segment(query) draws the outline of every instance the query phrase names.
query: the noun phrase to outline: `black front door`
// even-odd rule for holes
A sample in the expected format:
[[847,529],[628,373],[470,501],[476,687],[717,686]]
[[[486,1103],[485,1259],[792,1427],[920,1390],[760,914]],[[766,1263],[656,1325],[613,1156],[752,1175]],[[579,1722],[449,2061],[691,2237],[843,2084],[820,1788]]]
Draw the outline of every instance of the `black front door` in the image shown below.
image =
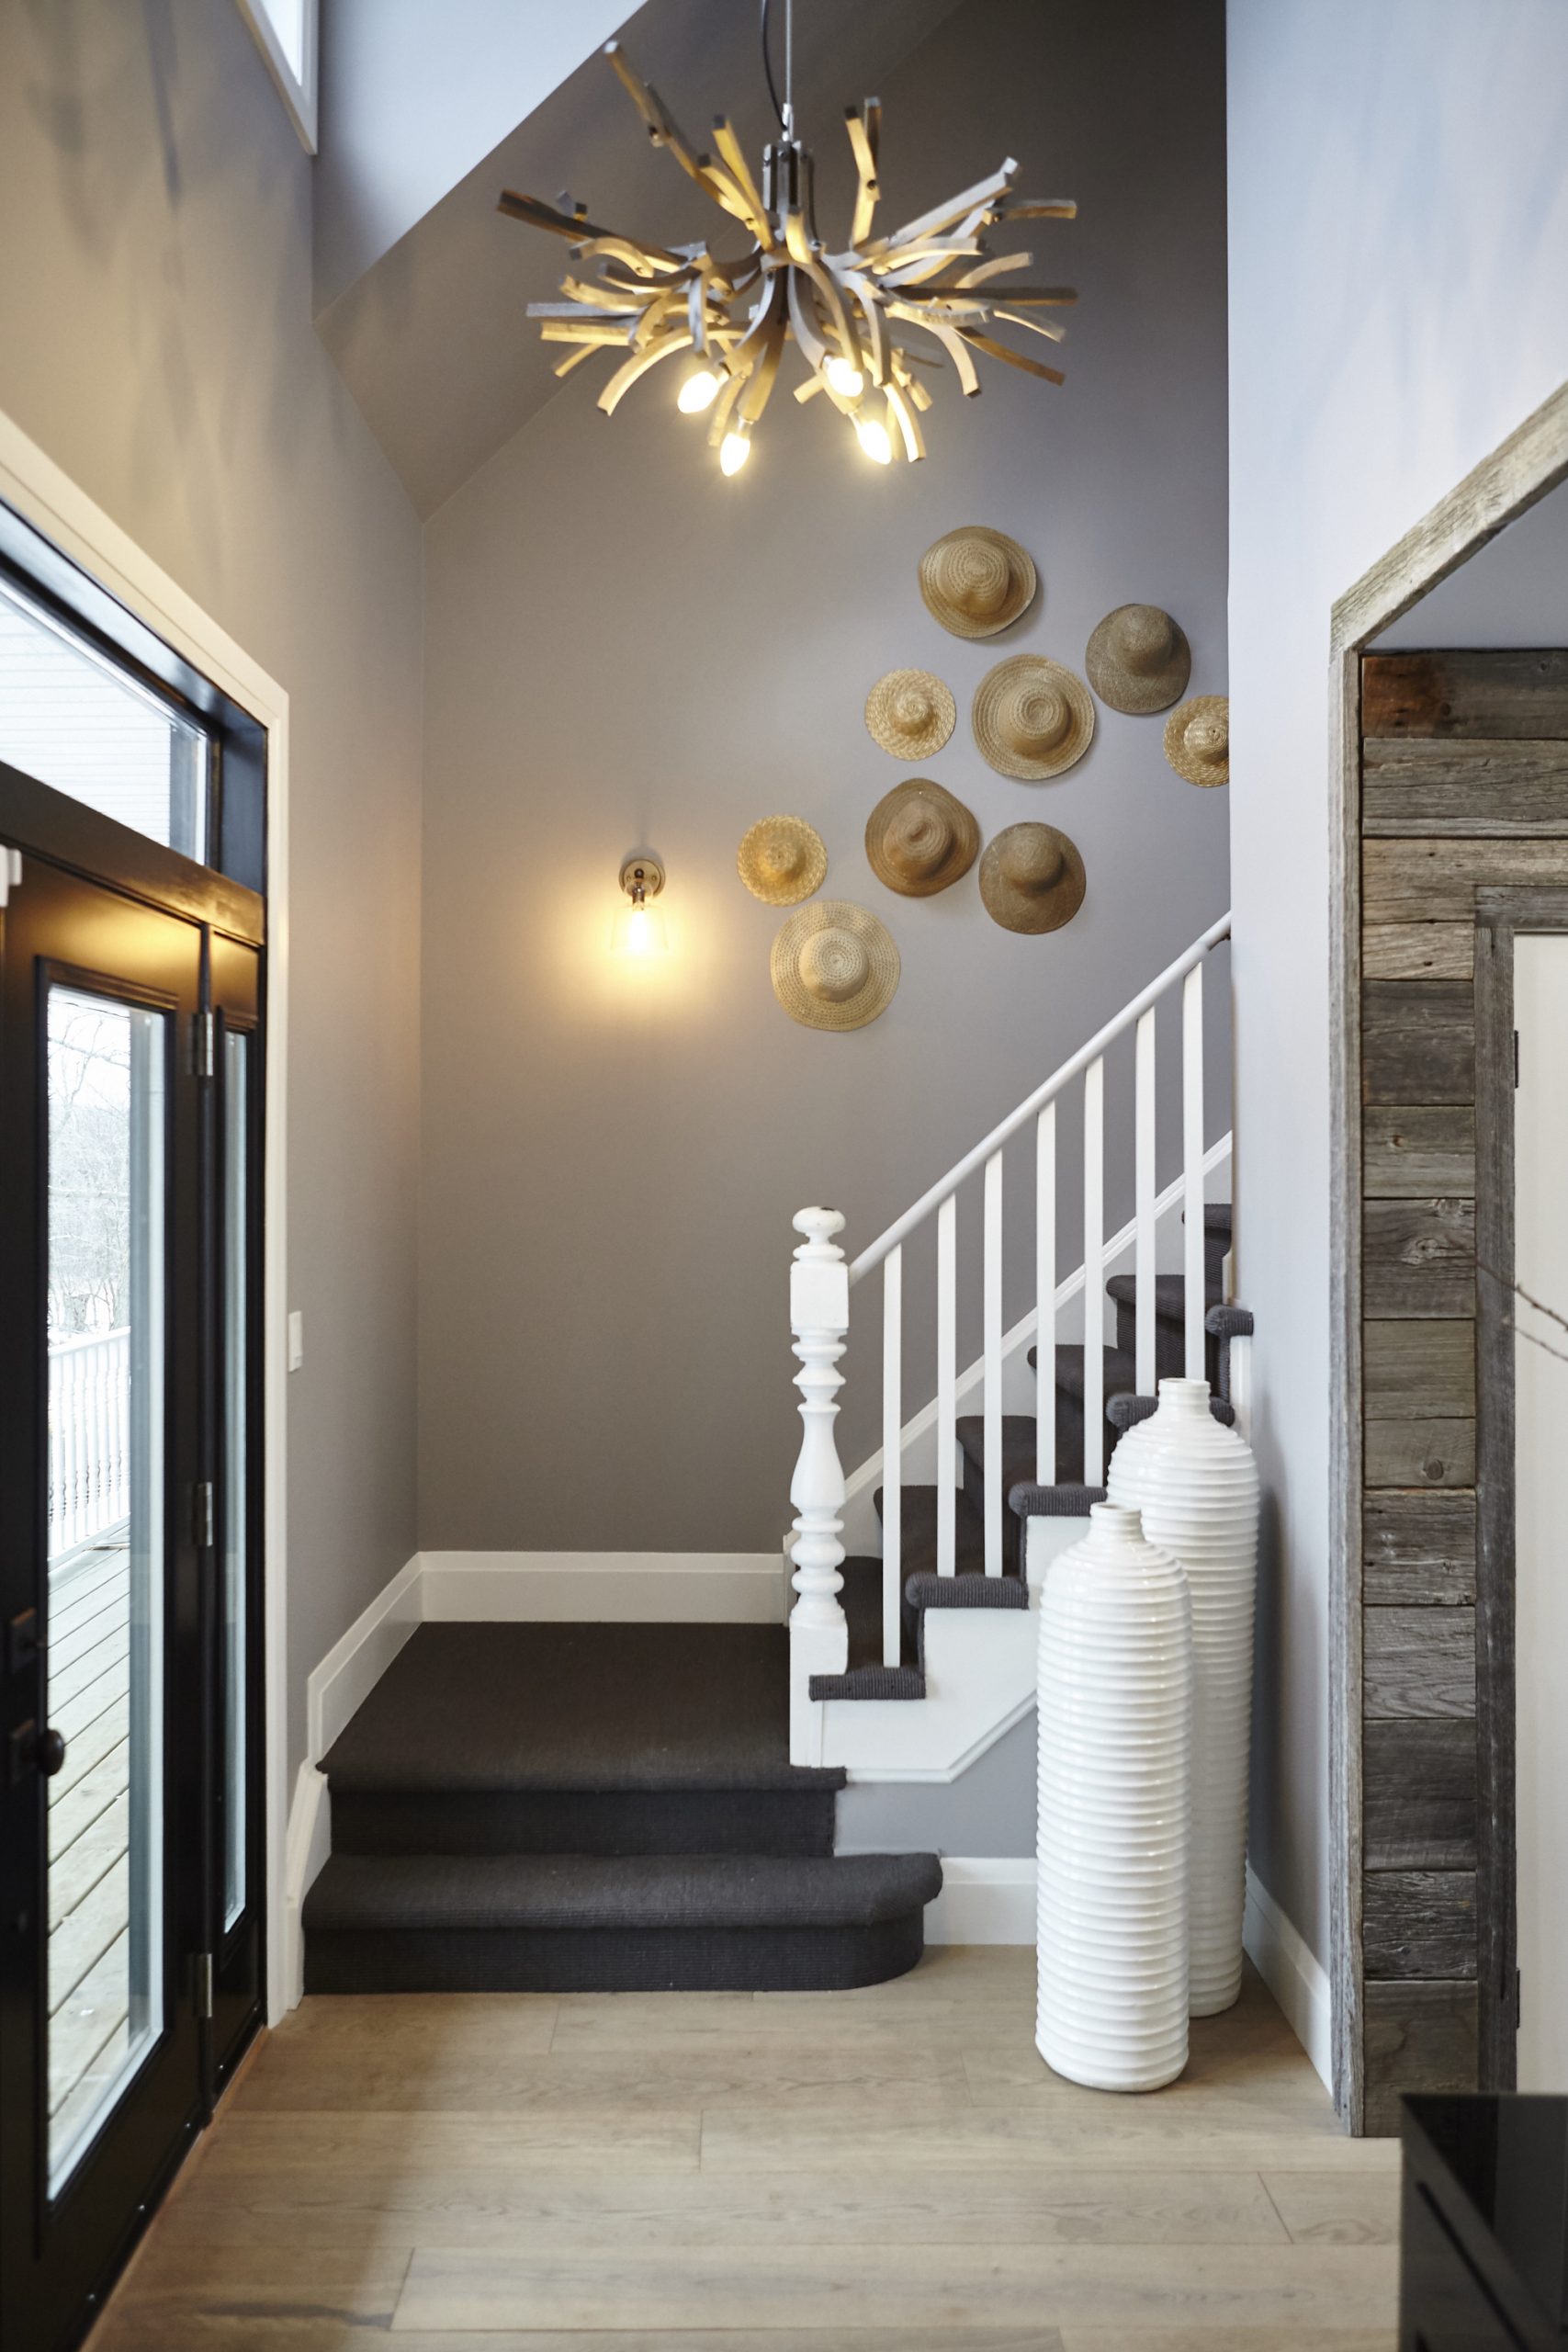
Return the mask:
[[258,957],[188,914],[156,906],[25,849],[0,923],[0,2333],[8,2352],[53,2352],[80,2335],[162,2186],[207,2114],[216,2080],[258,2014],[262,1906],[255,1816],[259,1632],[254,1272],[259,1218]]

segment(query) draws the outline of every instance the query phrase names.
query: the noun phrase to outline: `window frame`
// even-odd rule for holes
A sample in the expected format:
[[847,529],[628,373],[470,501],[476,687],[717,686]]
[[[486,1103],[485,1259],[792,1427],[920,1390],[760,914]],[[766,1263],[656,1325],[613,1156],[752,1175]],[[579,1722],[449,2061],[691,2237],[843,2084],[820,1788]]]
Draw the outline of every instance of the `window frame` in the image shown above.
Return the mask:
[[272,17],[269,0],[236,0],[236,5],[254,38],[305,151],[313,157],[318,152],[319,106],[320,0],[299,0],[302,24],[302,56],[300,72],[297,74],[288,57]]

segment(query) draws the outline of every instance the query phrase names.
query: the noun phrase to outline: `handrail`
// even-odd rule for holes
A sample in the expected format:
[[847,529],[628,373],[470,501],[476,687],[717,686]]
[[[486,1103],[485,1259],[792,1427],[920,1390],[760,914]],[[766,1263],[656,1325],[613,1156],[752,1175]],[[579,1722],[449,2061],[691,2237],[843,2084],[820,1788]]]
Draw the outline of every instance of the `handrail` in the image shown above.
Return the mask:
[[1096,1034],[865,1250],[849,1265],[848,1279],[851,1287],[871,1272],[975,1171],[1093,1060],[1215,946],[1230,936],[1231,916],[1228,910]]

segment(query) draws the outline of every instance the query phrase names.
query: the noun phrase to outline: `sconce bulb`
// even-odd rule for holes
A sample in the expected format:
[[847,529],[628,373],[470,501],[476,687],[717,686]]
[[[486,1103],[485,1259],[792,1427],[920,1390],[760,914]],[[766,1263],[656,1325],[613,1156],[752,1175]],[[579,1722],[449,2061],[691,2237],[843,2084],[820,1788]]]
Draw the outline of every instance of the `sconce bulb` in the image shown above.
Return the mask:
[[835,355],[827,359],[824,371],[829,388],[842,398],[852,399],[860,395],[863,388],[863,377],[861,369],[846,357]]
[[690,414],[700,413],[711,406],[721,388],[721,378],[714,369],[700,366],[686,376],[677,394],[677,406],[681,413]]
[[869,458],[881,465],[890,464],[893,454],[893,446],[887,428],[880,420],[857,416],[853,421],[856,434],[863,450]]
[[748,435],[738,431],[730,431],[725,435],[720,447],[719,461],[722,472],[727,476],[735,476],[748,461],[750,452],[750,443]]

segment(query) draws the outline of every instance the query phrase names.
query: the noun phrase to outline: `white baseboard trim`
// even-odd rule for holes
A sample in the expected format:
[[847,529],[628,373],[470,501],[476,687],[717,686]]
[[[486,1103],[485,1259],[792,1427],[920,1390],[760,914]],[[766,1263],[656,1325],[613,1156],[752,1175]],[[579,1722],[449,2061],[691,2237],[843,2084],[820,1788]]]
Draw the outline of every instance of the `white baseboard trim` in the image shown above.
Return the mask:
[[789,1596],[783,1556],[776,1551],[750,1554],[431,1551],[421,1555],[424,1622],[631,1622],[783,1623]]
[[327,1780],[309,1759],[299,1766],[288,1815],[285,1856],[285,1900],[284,1941],[286,1978],[281,2007],[291,2009],[298,2005],[303,1992],[303,1951],[302,1909],[305,1895],[331,1854],[330,1802]]
[[1332,1996],[1327,1973],[1294,1925],[1247,1866],[1243,1946],[1291,2025],[1320,2078],[1333,2093],[1333,2037]]
[[1033,1856],[964,1858],[942,1857],[942,1891],[926,1911],[925,1935],[928,1944],[1033,1945],[1036,1930],[1036,1868]]

